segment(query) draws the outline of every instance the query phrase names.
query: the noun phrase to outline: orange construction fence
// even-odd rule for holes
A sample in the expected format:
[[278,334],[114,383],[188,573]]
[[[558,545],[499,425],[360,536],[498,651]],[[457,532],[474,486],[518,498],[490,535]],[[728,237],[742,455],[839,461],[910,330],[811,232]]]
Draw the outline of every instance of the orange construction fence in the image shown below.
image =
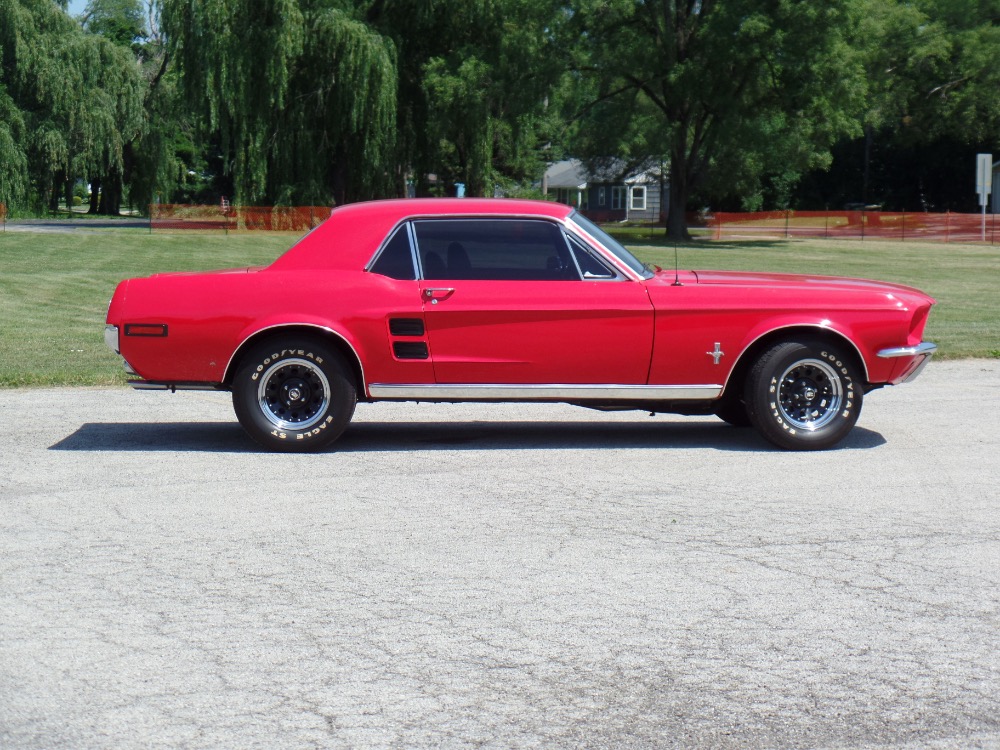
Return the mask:
[[715,239],[763,239],[800,237],[842,239],[865,239],[996,244],[1000,242],[1000,214],[985,214],[985,231],[983,214],[886,212],[880,211],[771,211],[750,213],[716,213],[708,217],[706,223]]
[[222,205],[151,204],[150,209],[150,230],[201,230],[242,231],[308,231],[330,216],[331,208],[315,206],[283,207],[253,207]]

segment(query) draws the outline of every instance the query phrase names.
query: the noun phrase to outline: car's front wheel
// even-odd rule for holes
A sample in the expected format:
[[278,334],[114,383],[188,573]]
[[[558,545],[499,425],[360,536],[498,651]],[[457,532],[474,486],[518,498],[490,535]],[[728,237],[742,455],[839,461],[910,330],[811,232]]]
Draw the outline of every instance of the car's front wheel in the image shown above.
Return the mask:
[[715,415],[732,426],[741,428],[752,426],[745,405],[739,398],[728,397],[724,396],[722,400],[715,406],[714,413]]
[[257,346],[246,355],[232,383],[234,409],[241,424],[252,438],[269,449],[280,451],[315,451],[328,446],[340,436],[350,421],[356,405],[356,389],[347,367],[338,353],[320,342],[308,339],[276,340]]
[[843,439],[855,425],[861,410],[863,396],[860,375],[852,357],[841,347],[820,341],[804,340],[781,342],[770,347],[761,354],[751,370],[746,383],[744,399],[750,421],[766,439],[780,447],[795,450],[817,450],[831,447]]

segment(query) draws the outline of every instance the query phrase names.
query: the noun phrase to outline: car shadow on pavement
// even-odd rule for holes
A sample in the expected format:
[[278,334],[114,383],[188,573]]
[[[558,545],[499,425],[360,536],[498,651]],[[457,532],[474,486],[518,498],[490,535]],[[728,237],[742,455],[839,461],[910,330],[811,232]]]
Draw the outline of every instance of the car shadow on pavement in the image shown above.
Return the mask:
[[[709,421],[643,423],[556,421],[478,422],[465,423],[412,421],[402,422],[354,422],[328,452],[424,451],[429,450],[533,450],[627,448],[683,449],[704,448],[722,451],[756,452],[777,450],[764,441],[754,430],[734,428],[715,420]],[[236,423],[192,423],[86,423],[70,435],[51,446],[50,450],[83,451],[176,451],[237,453],[264,452]],[[872,449],[886,443],[883,435],[856,426],[837,449],[842,450]]]

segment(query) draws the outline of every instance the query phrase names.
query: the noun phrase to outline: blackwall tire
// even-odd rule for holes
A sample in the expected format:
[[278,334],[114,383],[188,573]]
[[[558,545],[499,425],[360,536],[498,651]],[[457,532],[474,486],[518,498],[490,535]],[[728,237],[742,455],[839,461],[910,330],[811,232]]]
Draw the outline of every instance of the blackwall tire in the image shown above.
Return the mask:
[[321,342],[302,338],[274,341],[255,347],[244,358],[233,380],[233,404],[238,420],[251,437],[266,448],[277,451],[300,452],[321,450],[334,442],[344,431],[352,418],[356,403],[356,389],[347,366],[338,353]]
[[714,409],[715,415],[730,425],[736,427],[743,428],[752,426],[745,404],[738,398],[724,397]]
[[751,424],[768,440],[781,448],[793,450],[819,450],[829,448],[841,441],[853,428],[859,416],[863,399],[861,375],[853,357],[842,347],[819,341],[804,340],[781,342],[764,351],[751,369],[745,388],[744,399]]

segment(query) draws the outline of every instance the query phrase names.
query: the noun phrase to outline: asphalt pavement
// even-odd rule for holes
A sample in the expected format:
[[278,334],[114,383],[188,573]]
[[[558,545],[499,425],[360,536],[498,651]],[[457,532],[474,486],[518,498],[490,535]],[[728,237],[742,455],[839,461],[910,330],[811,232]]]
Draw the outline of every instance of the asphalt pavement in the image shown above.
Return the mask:
[[66,233],[80,231],[119,229],[148,230],[150,226],[150,220],[145,218],[110,217],[104,218],[78,217],[74,219],[20,219],[4,221],[0,230],[4,232],[31,232]]
[[916,382],[869,395],[856,430],[838,450],[788,454],[716,419],[596,412],[560,405],[362,405],[337,450],[314,456],[262,453],[239,429],[226,394],[134,392],[122,389],[0,390],[0,748],[847,748],[1000,748],[1000,361],[933,362]]

